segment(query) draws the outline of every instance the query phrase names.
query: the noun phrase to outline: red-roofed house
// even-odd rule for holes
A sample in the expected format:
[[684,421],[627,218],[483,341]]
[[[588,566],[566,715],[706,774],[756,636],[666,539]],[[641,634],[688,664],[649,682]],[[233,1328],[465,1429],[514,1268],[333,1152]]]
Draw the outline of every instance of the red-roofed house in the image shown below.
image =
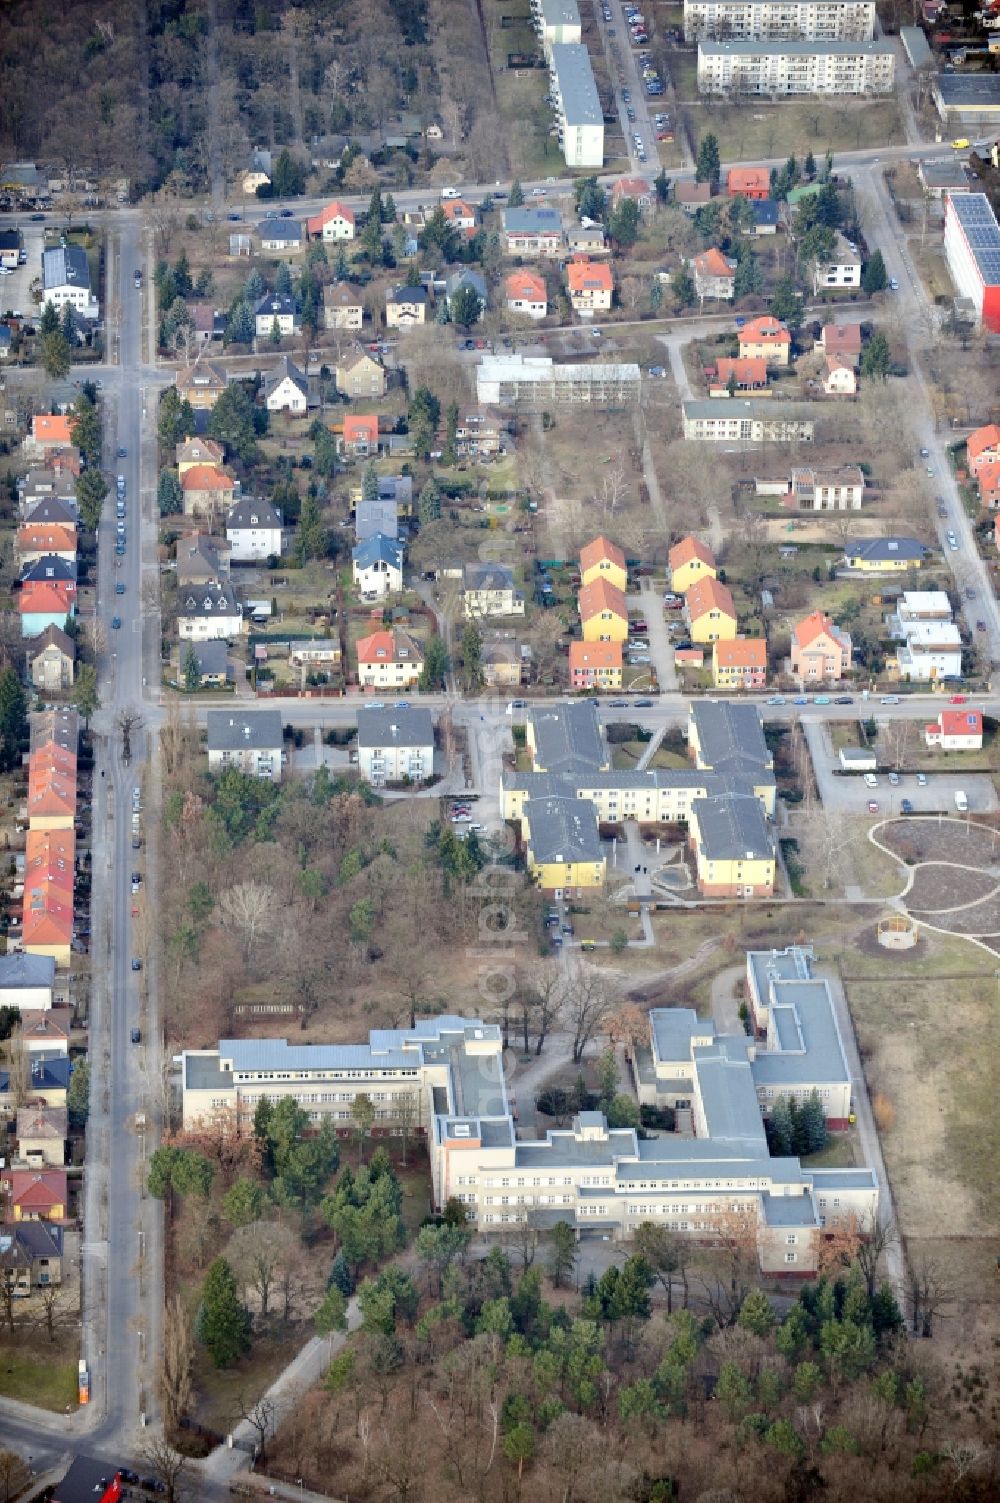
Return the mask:
[[594,642],[571,641],[568,658],[570,687],[574,689],[589,689],[600,688],[611,690],[622,688],[623,648],[621,642],[603,641]]
[[746,323],[739,333],[739,354],[741,358],[764,358],[769,365],[787,366],[790,361],[791,337],[787,327],[772,316],[762,316]]
[[828,324],[823,326],[816,347],[827,356],[836,355],[851,360],[855,366],[859,363],[862,346],[862,332],[860,323]]
[[977,476],[982,465],[1000,460],[1000,426],[992,422],[976,430],[969,436],[966,447],[968,466],[971,473]]
[[612,203],[616,205],[624,199],[635,201],[641,209],[647,209],[651,207],[653,202],[653,191],[648,181],[640,177],[622,177],[613,184],[611,195]]
[[707,574],[688,590],[685,597],[685,610],[692,642],[703,643],[734,639],[737,633],[738,621],[731,591],[715,577]]
[[505,296],[507,308],[511,312],[535,319],[543,319],[547,314],[547,290],[544,278],[522,268],[510,274],[505,281]]
[[668,561],[670,572],[670,588],[674,592],[683,596],[696,582],[705,577],[716,577],[717,567],[713,552],[703,541],[693,536],[687,536],[669,550]]
[[767,648],[765,639],[747,638],[739,638],[732,640],[716,640],[713,645],[713,683],[714,687],[729,690],[754,689],[766,687],[767,674]]
[[444,216],[456,230],[460,231],[465,238],[470,239],[474,236],[477,224],[475,209],[462,199],[443,201],[442,208]]
[[15,1222],[34,1220],[61,1221],[66,1219],[68,1203],[67,1175],[64,1169],[54,1167],[46,1169],[13,1169],[5,1172],[0,1182],[7,1199],[10,1218]]
[[977,473],[980,501],[982,506],[991,510],[997,510],[1000,506],[1000,459],[981,465]]
[[43,450],[53,448],[71,447],[73,443],[70,427],[70,419],[62,415],[37,414],[33,417],[31,439],[35,447]]
[[578,607],[581,620],[583,640],[587,642],[624,642],[628,635],[628,612],[624,593],[602,578],[597,578],[592,583],[582,586],[578,593]]
[[727,300],[733,300],[735,289],[735,275],[738,262],[733,258],[728,258],[717,247],[712,247],[693,258],[692,265],[696,292],[701,299],[707,297]]
[[207,516],[220,515],[232,506],[238,487],[234,477],[218,465],[200,464],[187,467],[180,476],[184,516]]
[[67,617],[76,615],[77,587],[75,579],[42,578],[23,581],[18,598],[18,607],[21,623],[22,638],[31,638],[39,635],[51,625],[63,627]]
[[391,630],[379,630],[357,641],[358,677],[361,688],[372,688],[376,690],[406,689],[418,682],[422,671],[424,656],[420,644],[406,631],[398,627]]
[[834,624],[831,618],[821,611],[816,609],[794,627],[791,640],[791,672],[804,682],[837,681],[851,668],[852,646],[850,634]]
[[627,568],[626,559],[623,551],[601,534],[582,548],[580,554],[581,584],[586,585],[602,577],[623,592],[627,585]]
[[737,390],[759,390],[766,389],[768,384],[767,363],[763,358],[743,359],[728,357],[720,357],[716,363],[714,375],[709,384],[709,392],[712,396],[728,394],[731,381]]
[[940,710],[936,721],[925,726],[925,742],[928,747],[939,747],[944,751],[982,750],[983,741],[983,715],[981,711],[964,707],[959,709]]
[[306,230],[310,238],[318,237],[325,241],[346,241],[355,239],[355,214],[353,208],[334,200],[316,215],[307,219]]
[[359,457],[364,457],[377,454],[379,431],[377,415],[349,415],[344,418],[341,442],[341,452]]
[[22,564],[33,562],[44,556],[55,556],[70,562],[75,560],[77,552],[76,527],[71,523],[36,523],[28,522],[19,527],[17,535],[17,555]]
[[596,312],[610,311],[614,286],[613,272],[610,264],[592,262],[587,256],[572,258],[567,267],[567,280],[571,305],[576,312],[587,315]]
[[763,200],[770,197],[770,174],[768,168],[758,167],[734,167],[729,170],[727,177],[727,192],[729,196],[742,196],[752,200]]
[[827,355],[825,362],[823,376],[823,390],[826,395],[855,395],[857,391],[857,377],[854,364],[850,359],[839,355]]
[[75,834],[71,828],[31,829],[27,834],[24,865],[25,889],[43,884],[48,888],[60,892],[64,901],[71,902],[75,875]]

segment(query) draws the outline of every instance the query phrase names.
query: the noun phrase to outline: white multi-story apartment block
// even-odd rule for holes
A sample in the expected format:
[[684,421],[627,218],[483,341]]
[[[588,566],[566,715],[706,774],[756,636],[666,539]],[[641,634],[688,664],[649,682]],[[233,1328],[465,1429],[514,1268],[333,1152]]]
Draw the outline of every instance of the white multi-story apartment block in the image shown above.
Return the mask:
[[814,422],[807,409],[772,400],[756,401],[733,399],[687,401],[682,404],[683,435],[685,439],[715,442],[812,441]]
[[293,1097],[315,1122],[331,1121],[343,1132],[350,1128],[353,1101],[362,1093],[371,1100],[377,1126],[391,1132],[403,1119],[427,1136],[435,1206],[456,1198],[480,1233],[525,1220],[548,1226],[555,1220],[627,1241],[644,1220],[710,1242],[734,1212],[752,1216],[761,1266],[767,1271],[806,1275],[815,1273],[822,1239],[853,1214],[862,1226],[873,1227],[878,1211],[877,1182],[869,1169],[804,1169],[796,1158],[771,1158],[763,1125],[779,1098],[807,1099],[815,1090],[831,1128],[846,1127],[851,1113],[851,1082],[828,984],[813,977],[809,950],[751,952],[747,957],[748,990],[757,1037],[720,1034],[688,1008],[656,1009],[650,1015],[649,1043],[631,1051],[640,1102],[672,1107],[691,1121],[696,1135],[665,1132],[640,1144],[633,1129],[610,1129],[602,1112],[580,1112],[568,1130],[550,1130],[543,1139],[518,1139],[504,1074],[500,1027],[456,1015],[421,1021],[413,1029],[373,1030],[366,1045],[291,1045],[284,1039],[222,1040],[216,1049],[185,1051],[181,1058],[184,1129],[224,1116],[247,1123],[260,1100]]
[[552,87],[556,102],[556,112],[564,158],[567,166],[600,169],[604,162],[604,125],[603,114],[587,47],[579,43],[554,43],[549,50]]
[[720,40],[749,38],[870,40],[874,37],[875,0],[684,0],[684,34],[688,43],[705,37]]
[[556,44],[580,44],[582,40],[582,27],[577,0],[532,0],[531,6],[535,27],[541,38],[546,55],[550,53],[551,47]]
[[420,782],[433,774],[434,749],[433,724],[430,711],[421,707],[395,706],[391,709],[372,705],[358,709],[358,747],[359,771],[372,785],[379,786],[388,783]]
[[699,92],[713,94],[809,95],[851,95],[884,94],[893,91],[895,54],[887,41],[769,39],[699,41],[697,76]]
[[484,355],[477,370],[477,400],[481,405],[520,409],[524,411],[541,411],[552,405],[589,405],[606,408],[631,408],[640,397],[640,369],[637,363],[556,363],[548,356],[525,356],[519,351],[513,354]]

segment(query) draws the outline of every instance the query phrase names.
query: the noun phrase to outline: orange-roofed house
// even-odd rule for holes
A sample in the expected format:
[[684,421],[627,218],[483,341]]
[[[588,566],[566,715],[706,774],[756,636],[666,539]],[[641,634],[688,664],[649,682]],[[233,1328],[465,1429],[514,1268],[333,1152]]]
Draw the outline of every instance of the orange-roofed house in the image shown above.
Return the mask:
[[764,200],[770,198],[770,171],[765,167],[734,167],[729,170],[727,177],[727,192],[729,196],[742,196],[752,200]]
[[72,829],[36,829],[29,830],[26,840],[25,855],[25,890],[44,885],[47,890],[53,890],[60,894],[62,901],[71,905],[75,872],[75,835]]
[[977,475],[984,464],[1000,461],[1000,425],[992,423],[975,430],[969,437],[966,445],[968,468],[973,475]]
[[981,505],[985,508],[995,511],[1000,508],[1000,458],[981,465],[977,473],[977,478]]
[[983,744],[983,715],[981,710],[966,707],[959,709],[947,709],[939,712],[936,722],[925,725],[925,744],[929,747],[938,747],[944,751],[980,751]]
[[580,555],[581,584],[587,585],[598,579],[605,579],[621,591],[625,591],[627,584],[627,567],[624,552],[602,535],[582,547]]
[[715,577],[704,577],[687,591],[685,598],[685,609],[692,642],[706,643],[736,638],[738,624],[736,612],[731,591]]
[[411,687],[418,682],[423,667],[424,655],[419,642],[405,630],[399,627],[389,630],[379,630],[357,641],[357,650],[359,683],[363,689],[386,690],[401,690]]
[[731,385],[738,391],[758,391],[766,389],[768,385],[768,373],[767,362],[761,358],[745,359],[730,357],[720,357],[716,363],[714,374],[709,384],[709,392],[711,396],[728,395]]
[[803,683],[838,682],[852,667],[852,644],[850,634],[839,627],[823,611],[815,610],[794,626],[791,639],[791,671]]
[[71,563],[76,559],[77,551],[76,527],[70,523],[37,523],[27,522],[17,530],[17,555],[22,564],[34,562],[45,556],[54,556]]
[[828,355],[825,360],[822,380],[824,393],[828,395],[856,395],[858,387],[855,366],[849,358],[839,355]]
[[337,201],[333,201],[322,209],[318,215],[308,218],[306,224],[307,235],[312,238],[320,238],[325,241],[347,241],[355,239],[355,227],[356,223],[354,209]]
[[69,966],[73,933],[73,910],[71,898],[64,900],[57,891],[46,882],[35,889],[25,888],[23,907],[22,948],[28,954],[46,955],[53,959],[57,966]]
[[24,580],[18,598],[18,608],[20,617],[22,638],[33,638],[41,634],[51,625],[64,627],[67,617],[76,615],[77,586],[74,578],[43,578]]
[[443,215],[464,238],[471,239],[475,234],[477,222],[475,208],[462,199],[443,201],[442,206]]
[[668,557],[671,591],[683,595],[696,583],[706,577],[716,578],[717,568],[713,552],[705,542],[693,536],[688,536],[671,548]]
[[357,457],[373,456],[378,453],[379,437],[378,415],[349,415],[344,418],[340,452]]
[[628,635],[628,619],[625,595],[622,591],[600,577],[588,585],[583,585],[578,592],[578,604],[584,642],[624,642]]
[[63,415],[38,414],[33,417],[31,437],[33,445],[42,450],[67,447],[73,447],[73,442],[70,427],[70,419]]
[[238,489],[237,481],[228,471],[216,465],[202,464],[185,469],[180,478],[183,512],[185,516],[220,517],[232,506]]
[[43,1170],[30,1168],[26,1169],[11,1169],[4,1174],[2,1184],[7,1203],[7,1212],[4,1219],[11,1219],[15,1222],[36,1221],[65,1221],[68,1211],[68,1181],[65,1169],[53,1168]]
[[511,312],[534,319],[543,319],[547,314],[547,288],[543,278],[529,271],[522,269],[510,274],[505,281],[505,296],[507,308]]
[[594,262],[585,256],[573,258],[567,266],[567,281],[570,301],[574,310],[581,315],[591,315],[596,312],[610,312],[614,287],[614,280],[611,266],[604,262]]
[[734,296],[737,261],[724,255],[717,247],[711,247],[693,258],[692,265],[695,289],[699,298],[713,298],[723,300],[732,300]]
[[621,641],[574,641],[570,643],[568,661],[570,687],[574,689],[598,689],[613,690],[622,688],[623,676],[623,647]]
[[731,640],[714,642],[712,663],[713,683],[716,688],[730,690],[758,689],[766,687],[767,673],[767,648],[765,639],[749,638],[738,638]]
[[770,315],[748,321],[739,332],[739,354],[741,358],[764,358],[769,365],[787,366],[790,362],[791,338],[788,328]]

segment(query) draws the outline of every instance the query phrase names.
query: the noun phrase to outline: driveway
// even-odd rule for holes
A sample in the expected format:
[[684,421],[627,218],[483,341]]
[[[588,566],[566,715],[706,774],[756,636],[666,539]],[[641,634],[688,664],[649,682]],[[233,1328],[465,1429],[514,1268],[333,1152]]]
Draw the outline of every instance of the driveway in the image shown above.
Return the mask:
[[649,642],[649,654],[656,670],[660,691],[674,693],[679,689],[674,653],[666,628],[661,595],[653,581],[647,578],[641,581],[640,595],[628,597],[629,608],[640,610],[648,628],[643,638]]
[[44,225],[22,221],[20,226],[22,233],[22,248],[26,254],[26,263],[0,278],[0,311],[18,311],[30,320],[38,312],[31,292],[31,283],[41,277],[44,244]]
[[[930,813],[955,810],[954,796],[957,791],[966,792],[972,812],[994,811],[999,806],[992,778],[986,773],[928,772],[926,785],[920,787],[914,773],[899,773],[899,785],[890,785],[887,774],[878,772],[876,788],[866,785],[860,774],[840,774],[839,758],[833,751],[827,726],[812,717],[803,717],[801,723],[809,748],[820,797],[826,810],[858,815],[866,814],[869,799],[877,800],[882,817],[891,817],[900,813],[900,801],[908,798],[916,812]],[[878,719],[877,708],[871,712]]]

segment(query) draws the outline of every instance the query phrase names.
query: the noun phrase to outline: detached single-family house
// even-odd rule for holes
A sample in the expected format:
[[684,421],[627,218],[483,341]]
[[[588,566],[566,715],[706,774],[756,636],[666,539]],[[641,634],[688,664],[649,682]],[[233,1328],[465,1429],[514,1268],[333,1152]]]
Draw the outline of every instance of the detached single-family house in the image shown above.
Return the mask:
[[587,584],[582,585],[578,592],[578,607],[581,623],[583,640],[588,643],[609,642],[624,643],[628,636],[628,615],[624,592],[602,576]]
[[862,326],[858,321],[838,324],[827,324],[822,327],[820,337],[815,347],[827,356],[839,356],[850,361],[855,366],[859,365],[862,346]]
[[611,199],[613,208],[626,199],[635,202],[641,210],[647,210],[652,207],[654,199],[654,190],[645,178],[625,176],[616,180],[611,189]]
[[282,551],[282,520],[280,512],[269,500],[261,498],[241,497],[226,516],[226,534],[232,562],[257,562],[280,556]]
[[43,272],[42,304],[51,303],[60,312],[67,306],[84,318],[95,321],[99,316],[99,304],[91,289],[89,260],[85,249],[77,244],[45,249],[42,254]]
[[356,223],[354,210],[350,206],[334,201],[323,208],[318,214],[309,218],[306,223],[307,234],[312,238],[319,238],[326,242],[337,241],[349,241],[355,239]]
[[14,1007],[25,1010],[44,1010],[52,1007],[55,972],[55,962],[49,957],[27,955],[16,951],[0,956],[0,1007]]
[[33,416],[30,437],[24,441],[24,448],[42,458],[46,458],[49,451],[73,447],[70,419],[62,414],[37,414]]
[[713,298],[723,300],[732,300],[735,292],[735,278],[738,262],[733,258],[727,257],[716,247],[711,247],[694,257],[691,263],[696,293],[700,299]]
[[481,645],[481,666],[484,686],[490,688],[515,688],[521,685],[526,661],[524,651],[512,633],[496,632],[484,635]]
[[65,523],[48,523],[32,520],[23,523],[18,529],[16,539],[16,553],[22,566],[46,556],[58,557],[71,564],[77,557],[77,531],[75,522]]
[[187,664],[188,653],[192,654],[195,662],[199,687],[222,689],[235,681],[235,668],[228,654],[227,644],[221,640],[210,640],[197,643],[178,644],[177,658],[179,670],[183,677]]
[[44,1165],[59,1167],[65,1165],[65,1150],[67,1135],[67,1112],[65,1107],[25,1106],[18,1109],[16,1124],[16,1133],[18,1144],[18,1157],[33,1167]]
[[469,289],[478,299],[479,310],[476,321],[482,317],[487,307],[487,287],[485,279],[479,272],[471,268],[462,268],[449,275],[445,281],[445,296],[449,311],[453,317],[452,301],[462,289]]
[[463,569],[463,608],[466,619],[479,619],[486,617],[523,616],[525,609],[524,595],[516,589],[512,571],[505,565],[481,563],[466,563]]
[[562,254],[564,240],[562,220],[558,210],[547,207],[522,206],[503,210],[503,227],[507,253],[511,255],[530,255],[555,259]]
[[398,539],[399,531],[398,504],[394,498],[381,496],[369,499],[361,498],[357,501],[355,511],[355,542],[360,543],[379,533],[393,539]]
[[716,639],[713,644],[712,669],[714,687],[734,691],[765,688],[767,679],[767,645],[765,639],[749,638],[736,638],[726,641]]
[[422,707],[405,707],[379,708],[363,706],[358,711],[358,741],[359,771],[374,787],[390,783],[418,782],[430,777],[434,769],[434,733],[430,710]]
[[547,316],[547,291],[545,280],[540,276],[523,268],[511,273],[505,280],[505,297],[508,311],[533,319],[541,319]]
[[[0,1277],[13,1292],[15,1297],[27,1297],[36,1289],[60,1284],[62,1280],[63,1230],[61,1225],[31,1220],[18,1223],[0,1224]],[[57,1493],[63,1491],[61,1483],[57,1488]]]
[[34,687],[44,694],[63,692],[73,687],[76,649],[74,640],[60,626],[52,624],[32,640],[27,652],[27,664],[29,676]]
[[754,236],[760,237],[776,235],[778,229],[780,214],[780,204],[775,200],[769,198],[761,200],[756,199],[751,201],[753,220],[752,232]]
[[736,638],[738,622],[731,591],[715,577],[707,576],[693,584],[685,595],[685,610],[692,642],[705,643]]
[[229,543],[223,539],[200,532],[194,532],[184,536],[177,542],[175,551],[176,581],[178,588],[193,585],[212,584],[229,577]]
[[592,689],[615,690],[622,688],[623,676],[623,641],[581,641],[575,640],[570,643],[568,656],[569,682],[570,688],[577,690]]
[[424,324],[426,320],[428,297],[427,291],[424,287],[399,286],[386,292],[386,328],[405,328]]
[[944,751],[981,751],[983,743],[983,716],[982,711],[965,707],[940,711],[935,722],[925,725],[925,743],[927,747],[938,747]]
[[198,438],[190,437],[175,445],[175,464],[179,475],[183,475],[186,470],[198,465],[222,466],[225,454],[224,445],[209,438]]
[[[460,457],[492,458],[500,452],[506,426],[495,412],[485,409],[459,411],[455,432],[455,452]],[[438,432],[438,442],[443,448],[448,430],[443,426]]]
[[766,200],[770,198],[770,170],[763,167],[733,167],[727,173],[727,193],[728,197],[741,196],[751,200]]
[[707,577],[714,579],[718,572],[712,549],[699,538],[689,535],[671,548],[668,555],[671,591],[682,596],[696,583]]
[[739,332],[739,354],[741,358],[763,358],[769,365],[786,366],[790,363],[791,337],[788,328],[773,316],[765,315],[747,322]]
[[834,252],[828,261],[815,264],[813,278],[814,293],[826,288],[859,288],[861,284],[862,265],[860,256],[851,246],[838,231]]
[[376,455],[379,449],[379,428],[377,415],[352,414],[344,417],[340,445],[340,452],[347,456],[364,458]]
[[62,1222],[68,1218],[68,1194],[67,1175],[64,1169],[55,1167],[44,1169],[9,1169],[0,1174],[0,1188],[6,1196],[7,1218],[17,1223],[28,1221],[47,1221]]
[[323,289],[324,314],[325,327],[329,330],[345,329],[357,331],[362,328],[364,316],[364,305],[360,290],[345,280]]
[[381,399],[385,395],[387,387],[387,373],[382,363],[366,350],[356,347],[337,362],[335,369],[337,390],[352,400],[371,398]]
[[293,218],[267,217],[260,223],[258,232],[263,250],[276,253],[294,254],[302,251],[304,238],[302,224]]
[[238,490],[238,482],[228,471],[216,465],[194,465],[185,469],[179,478],[182,495],[182,508],[184,516],[202,516],[210,518],[221,515],[227,507],[232,505]]
[[566,270],[569,298],[574,311],[584,316],[591,316],[595,313],[610,311],[614,289],[614,278],[611,266],[606,262],[595,262],[586,257],[574,257],[568,264]]
[[376,534],[356,546],[352,551],[352,578],[364,598],[380,598],[389,593],[398,593],[402,588],[402,574],[404,550],[402,544],[381,534]]
[[585,586],[599,579],[604,579],[621,591],[625,591],[627,584],[627,564],[623,551],[604,536],[600,535],[581,549],[579,561],[581,584]]
[[792,467],[790,483],[790,497],[793,504],[803,509],[816,510],[861,510],[865,486],[865,476],[859,466],[846,465],[841,467],[822,469],[812,466]]
[[926,550],[920,542],[913,538],[898,536],[862,539],[848,542],[845,546],[844,562],[847,568],[867,572],[899,572],[922,566]]
[[206,738],[209,770],[215,772],[235,768],[248,775],[275,781],[281,779],[283,738],[281,715],[278,710],[271,709],[244,711],[222,709],[208,711],[206,718]]
[[765,390],[768,385],[768,370],[767,363],[763,358],[744,359],[729,357],[720,357],[716,363],[714,374],[709,381],[709,393],[712,397],[729,395],[731,389],[741,391],[754,391]]
[[297,416],[305,416],[308,405],[308,379],[289,357],[283,355],[277,365],[265,376],[263,388],[266,409],[270,412],[285,412]]
[[849,633],[835,624],[830,617],[820,610],[815,610],[796,624],[792,630],[790,662],[791,672],[802,683],[839,682],[852,666],[852,641]]
[[175,380],[176,389],[182,401],[187,401],[196,410],[211,410],[228,384],[225,371],[205,361],[199,359],[192,365],[178,371]]
[[978,483],[980,504],[986,509],[996,511],[1000,506],[1000,460],[981,464],[978,470],[976,478]]
[[255,308],[255,332],[258,339],[271,338],[276,325],[281,337],[287,337],[297,333],[300,326],[299,317],[294,298],[287,294],[274,293],[266,293]]
[[973,476],[978,476],[982,468],[986,465],[1000,462],[1000,425],[991,423],[972,431],[966,442],[966,452],[968,468]]
[[379,630],[357,641],[358,681],[361,688],[379,691],[404,690],[418,683],[423,667],[424,655],[419,642],[408,632],[399,627],[386,630]]
[[[42,1058],[68,1057],[72,1015],[70,1007],[54,1007],[50,1009],[23,1011],[21,1015],[21,1036],[23,1045],[28,1054]],[[72,890],[73,871],[71,865],[67,871],[67,890]]]
[[466,239],[470,239],[475,235],[477,223],[475,207],[461,199],[446,200],[441,205],[444,218]]
[[822,376],[823,392],[827,395],[856,395],[858,383],[855,367],[849,359],[838,355],[828,355],[825,360]]
[[712,195],[712,188],[709,182],[676,182],[673,186],[673,197],[675,204],[692,218],[702,206],[710,202]]
[[179,591],[178,606],[178,635],[185,640],[230,640],[241,635],[243,620],[242,608],[231,585],[227,581],[196,587],[189,587]]

